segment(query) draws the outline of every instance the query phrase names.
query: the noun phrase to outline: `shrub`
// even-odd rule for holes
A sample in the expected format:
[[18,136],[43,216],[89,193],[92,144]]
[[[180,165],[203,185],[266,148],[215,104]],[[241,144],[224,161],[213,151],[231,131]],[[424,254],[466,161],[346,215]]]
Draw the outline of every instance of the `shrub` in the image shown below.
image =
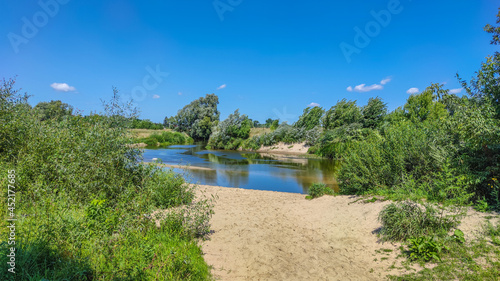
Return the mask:
[[323,183],[313,183],[309,188],[308,192],[309,196],[308,195],[309,199],[312,199],[320,197],[324,195],[334,195],[334,191]]
[[423,236],[424,237],[410,238],[409,241],[410,259],[420,259],[426,262],[434,259],[441,262],[440,255],[443,250],[450,250],[447,246],[440,242],[436,241],[433,237]]
[[405,201],[400,203],[393,203],[385,206],[379,214],[378,220],[383,224],[380,233],[383,236],[383,240],[405,241],[413,237],[420,237],[428,235],[445,234],[453,227],[457,225],[459,216],[445,215],[442,211],[439,215],[437,210],[429,204],[425,205],[420,205],[411,201]]
[[221,122],[215,127],[211,136],[208,143],[208,147],[215,149],[221,148],[224,149],[237,149],[245,139],[248,139],[251,127],[251,122],[246,115],[240,115],[239,110],[236,110],[234,113],[229,115],[227,119]]

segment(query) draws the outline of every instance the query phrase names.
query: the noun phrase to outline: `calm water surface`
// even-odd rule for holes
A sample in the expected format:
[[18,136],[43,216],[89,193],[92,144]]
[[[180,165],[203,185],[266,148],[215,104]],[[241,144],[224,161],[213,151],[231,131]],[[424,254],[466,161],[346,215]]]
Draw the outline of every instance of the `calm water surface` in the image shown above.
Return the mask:
[[159,149],[145,149],[143,156],[145,162],[151,162],[153,158],[161,159],[164,164],[175,165],[188,165],[192,167],[201,167],[211,169],[190,169],[186,170],[175,168],[174,171],[184,173],[189,181],[194,183],[251,189],[276,191],[296,193],[307,193],[308,187],[315,182],[322,182],[338,191],[338,187],[335,176],[338,165],[334,161],[303,156],[235,151],[213,150],[205,150],[203,143],[194,145],[175,145]]

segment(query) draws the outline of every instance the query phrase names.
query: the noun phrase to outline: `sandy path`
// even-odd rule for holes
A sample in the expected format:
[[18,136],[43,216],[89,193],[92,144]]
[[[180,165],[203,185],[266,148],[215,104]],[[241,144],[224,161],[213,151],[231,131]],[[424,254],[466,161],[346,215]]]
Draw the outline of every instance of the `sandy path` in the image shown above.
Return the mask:
[[[285,193],[205,186],[200,186],[209,193],[218,194],[219,198],[215,207],[215,214],[211,221],[214,232],[211,236],[211,240],[203,242],[202,247],[207,263],[214,266],[214,274],[220,280],[372,280],[383,279],[396,255],[397,245],[377,243],[377,237],[372,232],[380,226],[377,220],[378,212],[389,202],[367,204],[359,203],[349,204],[356,198],[344,196],[327,196],[309,201],[304,199],[305,195]],[[395,250],[389,254],[376,254],[375,250],[384,248]],[[381,261],[382,256],[390,259]]]
[[[213,273],[218,280],[386,280],[387,274],[398,275],[406,271],[402,269],[388,269],[394,262],[398,268],[402,259],[395,259],[399,252],[399,244],[380,243],[374,233],[381,225],[377,220],[378,213],[388,202],[363,203],[359,202],[351,203],[358,198],[351,196],[326,196],[312,200],[305,200],[304,195],[298,194],[228,188],[212,186],[200,186],[200,192],[219,195],[211,222],[214,233],[210,235],[210,240],[202,242],[202,247],[207,263],[213,266]],[[463,219],[459,228],[465,232],[467,241],[474,237],[489,214],[469,210],[467,217]],[[394,250],[388,253],[381,251],[383,249]]]

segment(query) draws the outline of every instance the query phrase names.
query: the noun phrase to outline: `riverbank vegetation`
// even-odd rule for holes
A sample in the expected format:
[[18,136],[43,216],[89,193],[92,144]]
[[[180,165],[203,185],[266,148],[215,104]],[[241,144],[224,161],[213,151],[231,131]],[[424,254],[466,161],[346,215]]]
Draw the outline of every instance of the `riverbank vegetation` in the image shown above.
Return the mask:
[[187,135],[188,134],[178,132],[166,131],[160,131],[162,133],[154,132],[146,137],[140,138],[134,138],[134,143],[143,143],[150,147],[165,147],[171,145],[175,145],[192,144],[194,140]]
[[[5,207],[9,201],[10,212],[15,220],[15,245],[4,239],[0,243],[0,252],[10,254],[10,248],[15,246],[15,265],[8,265],[11,260],[6,254],[0,255],[1,268],[0,280],[210,280],[210,269],[204,260],[197,240],[208,232],[208,221],[212,213],[211,200],[204,198],[195,198],[195,190],[185,182],[181,175],[152,166],[140,164],[141,151],[131,146],[132,141],[127,131],[130,125],[122,122],[129,120],[134,111],[124,105],[120,105],[116,90],[110,102],[105,103],[105,113],[85,116],[69,114],[64,118],[45,118],[38,108],[32,108],[27,102],[29,97],[16,90],[14,80],[4,81],[0,89],[0,183],[4,188],[0,194]],[[5,219],[0,222],[0,235],[5,238],[11,235]],[[172,210],[160,218],[151,216],[155,210]],[[15,267],[15,275],[6,269]],[[44,118],[31,118],[40,115]]]

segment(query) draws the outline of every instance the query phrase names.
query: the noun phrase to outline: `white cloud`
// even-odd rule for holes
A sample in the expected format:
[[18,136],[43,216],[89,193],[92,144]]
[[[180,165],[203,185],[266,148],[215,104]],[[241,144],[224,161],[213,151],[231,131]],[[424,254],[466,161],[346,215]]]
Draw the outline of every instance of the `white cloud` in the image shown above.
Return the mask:
[[226,88],[226,86],[228,85],[224,84],[220,86],[216,89],[219,90]]
[[183,94],[182,92],[178,92],[179,97],[180,95],[184,95]]
[[420,92],[418,88],[413,88],[415,87],[408,89],[407,92],[409,94],[415,94],[419,92]]
[[76,87],[70,86],[66,83],[53,83],[50,85],[54,90],[59,91],[68,92],[77,90],[74,88]]
[[390,79],[392,78],[388,77],[384,79],[379,83],[382,85],[384,85],[390,82],[392,80]]
[[457,94],[462,92],[463,88],[459,88],[455,89],[451,89],[450,88],[449,93],[453,94]]
[[350,86],[347,87],[347,91],[352,92],[352,91],[361,92],[367,92],[375,90],[382,90],[384,85],[390,82],[392,78],[388,77],[382,80],[381,80],[380,84],[375,84],[368,86],[367,87],[365,83],[361,84],[354,87]]
[[152,99],[153,98],[154,99],[158,99],[161,97],[158,95],[153,95]]
[[313,102],[312,102],[308,105],[306,106],[309,107],[315,107],[320,106],[320,104]]
[[374,90],[379,90],[383,89],[383,86],[378,84],[374,84],[370,86],[366,86],[366,84],[361,84],[354,87],[354,91],[359,92],[368,92]]

